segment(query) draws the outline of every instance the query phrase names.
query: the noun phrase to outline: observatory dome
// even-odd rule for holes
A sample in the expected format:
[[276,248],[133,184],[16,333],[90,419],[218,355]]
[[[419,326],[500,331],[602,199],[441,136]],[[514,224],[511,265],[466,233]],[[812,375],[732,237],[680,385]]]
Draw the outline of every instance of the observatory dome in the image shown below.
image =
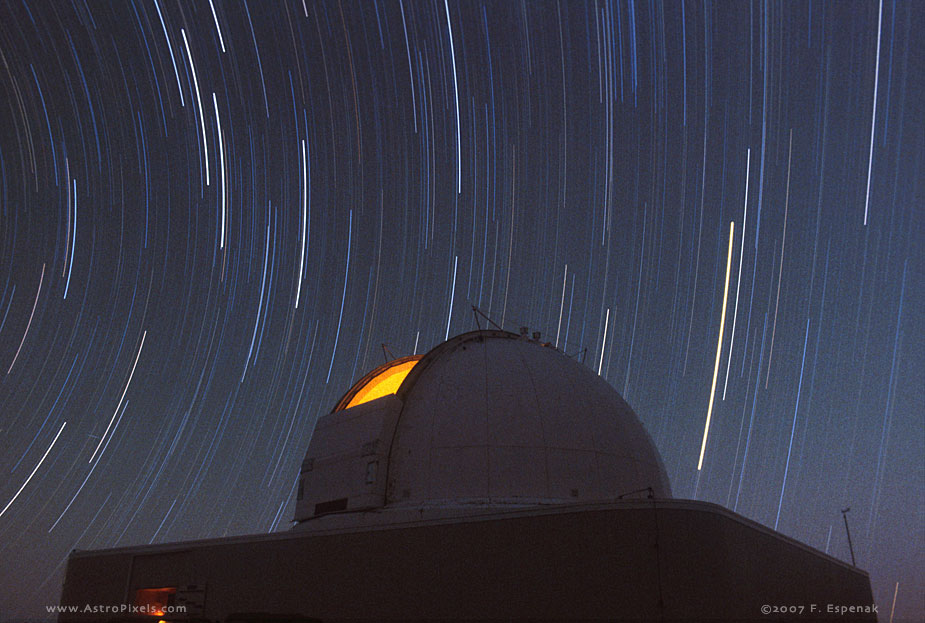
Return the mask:
[[320,418],[302,468],[296,514],[298,522],[328,512],[414,505],[570,503],[613,499],[633,491],[641,498],[649,487],[657,498],[671,497],[670,485],[658,451],[632,409],[606,381],[582,364],[549,345],[508,332],[482,330],[453,337],[421,357],[403,358],[381,366],[358,381],[340,400],[332,413]]

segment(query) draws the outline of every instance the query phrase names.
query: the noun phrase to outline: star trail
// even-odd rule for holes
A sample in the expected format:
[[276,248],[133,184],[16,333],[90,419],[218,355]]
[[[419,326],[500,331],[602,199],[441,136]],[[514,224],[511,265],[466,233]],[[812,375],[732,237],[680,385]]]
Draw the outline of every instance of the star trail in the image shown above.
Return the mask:
[[607,379],[633,405],[663,455],[675,497],[713,501],[842,560],[851,561],[840,510],[847,507],[858,565],[869,572],[880,613],[917,621],[925,610],[925,73],[925,5],[915,2],[500,0],[184,1],[8,0],[0,9],[0,621],[49,620],[44,606],[57,603],[69,551],[283,530],[289,527],[297,474],[316,420],[388,352],[396,357],[425,352],[448,337],[487,324],[472,306],[509,331],[527,326]]

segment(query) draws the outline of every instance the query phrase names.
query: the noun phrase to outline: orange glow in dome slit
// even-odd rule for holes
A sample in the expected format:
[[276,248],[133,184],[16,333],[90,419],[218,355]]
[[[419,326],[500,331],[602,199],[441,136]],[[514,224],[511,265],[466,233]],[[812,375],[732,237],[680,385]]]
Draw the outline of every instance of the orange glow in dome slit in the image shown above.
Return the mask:
[[365,383],[355,394],[344,408],[349,408],[395,393],[418,360],[403,362],[387,368]]

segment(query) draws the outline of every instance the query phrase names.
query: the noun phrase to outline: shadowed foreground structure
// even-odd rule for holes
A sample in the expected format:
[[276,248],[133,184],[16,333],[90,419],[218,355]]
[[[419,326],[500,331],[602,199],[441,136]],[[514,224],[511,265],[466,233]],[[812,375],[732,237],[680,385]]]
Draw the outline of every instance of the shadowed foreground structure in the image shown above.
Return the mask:
[[[452,338],[420,358],[404,358],[381,366],[360,380],[316,426],[298,481],[294,528],[289,532],[71,554],[61,604],[76,611],[60,614],[59,623],[140,619],[231,621],[365,619],[560,619],[605,618],[612,620],[875,620],[869,577],[863,572],[712,503],[673,499],[660,456],[631,408],[602,378],[547,344],[503,331],[477,331]],[[120,609],[103,613],[94,605]]]

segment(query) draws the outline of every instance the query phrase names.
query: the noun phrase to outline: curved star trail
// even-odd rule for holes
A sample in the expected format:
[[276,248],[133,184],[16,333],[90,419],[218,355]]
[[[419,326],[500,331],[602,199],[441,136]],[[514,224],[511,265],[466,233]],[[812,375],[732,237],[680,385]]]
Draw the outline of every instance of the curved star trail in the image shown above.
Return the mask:
[[675,495],[717,502],[846,561],[849,556],[839,511],[847,505],[859,565],[869,570],[880,609],[914,620],[922,615],[925,488],[923,414],[925,399],[925,226],[924,6],[916,2],[788,3],[768,2],[541,1],[183,2],[160,0],[31,2],[11,0],[0,7],[0,474],[0,619],[47,619],[43,605],[56,603],[69,551],[287,529],[297,471],[316,419],[384,355],[421,353],[447,337],[477,327],[472,305],[509,330],[527,325],[605,377],[636,409],[663,454]]

